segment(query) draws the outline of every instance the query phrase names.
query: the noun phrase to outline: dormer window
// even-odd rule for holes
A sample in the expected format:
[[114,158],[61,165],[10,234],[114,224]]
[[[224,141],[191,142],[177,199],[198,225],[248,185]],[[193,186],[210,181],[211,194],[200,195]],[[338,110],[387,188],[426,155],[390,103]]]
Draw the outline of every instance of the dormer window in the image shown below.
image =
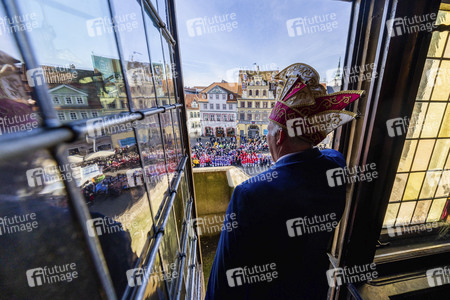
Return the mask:
[[230,94],[230,99],[233,99],[233,94]]

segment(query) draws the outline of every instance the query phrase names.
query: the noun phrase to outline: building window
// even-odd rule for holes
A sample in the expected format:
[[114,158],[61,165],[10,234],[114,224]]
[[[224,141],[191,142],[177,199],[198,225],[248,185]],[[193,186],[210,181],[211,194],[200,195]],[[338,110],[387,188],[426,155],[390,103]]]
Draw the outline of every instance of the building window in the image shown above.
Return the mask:
[[203,105],[204,109],[207,109],[207,104],[206,103]]
[[77,114],[74,112],[70,112],[70,119],[72,120],[76,120],[77,118]]
[[218,114],[216,116],[217,120],[216,118],[217,121],[221,121],[221,120],[220,116],[222,115]]
[[226,110],[226,104],[223,104],[223,110]]
[[243,100],[241,103],[241,108],[245,108],[245,103]]
[[206,121],[208,121],[209,117],[208,119],[208,114],[204,113],[206,114],[203,114],[205,122]]
[[249,101],[247,103],[247,108],[252,108],[252,103],[253,102]]
[[256,90],[255,94],[257,95],[255,96],[259,96],[259,90]]
[[264,101],[266,102],[263,102],[263,108],[268,108],[268,102]]
[[98,112],[92,112],[92,117],[98,117]]
[[255,116],[255,120],[258,121],[260,120],[260,113],[256,113]]
[[210,104],[210,109],[213,110],[214,109],[214,105],[212,104]]
[[225,115],[227,114],[223,115],[223,119],[224,121],[228,121],[227,115]]
[[230,122],[231,121],[234,121],[234,114],[231,114],[229,117]]
[[76,97],[77,104],[83,104],[84,102],[82,97]]
[[239,119],[241,120],[245,120],[245,114],[244,113],[240,113],[240,118]]
[[66,120],[65,115],[64,113],[60,112],[58,112],[58,116],[59,120],[64,121],[62,120]]
[[255,103],[255,108],[260,108],[260,102],[258,101],[256,102]]
[[233,94],[230,94],[230,99],[233,99]]
[[54,104],[60,104],[60,100],[59,97],[55,96],[53,99]]
[[72,99],[69,95],[68,97],[65,97],[65,103],[68,104],[72,104]]
[[249,113],[247,115],[247,120],[250,121],[252,120],[252,115],[253,114]]
[[193,118],[193,112],[190,112],[190,117]]
[[215,115],[213,114],[210,115],[210,120],[213,121],[215,121]]
[[272,102],[271,104],[271,108],[273,108],[275,106],[275,102]]
[[216,104],[216,109],[219,110],[220,110],[220,104]]
[[263,90],[263,96],[266,96],[267,95],[266,90]]
[[263,115],[263,121],[267,121],[268,119],[268,112],[264,112]]
[[249,96],[252,96],[252,90],[249,90]]
[[231,104],[229,104],[229,110],[232,110],[233,109],[233,105]]
[[219,94],[216,94],[215,97],[217,101],[219,98]]
[[80,113],[81,115],[82,120],[83,119],[87,119],[88,117],[88,116],[87,112],[82,112]]

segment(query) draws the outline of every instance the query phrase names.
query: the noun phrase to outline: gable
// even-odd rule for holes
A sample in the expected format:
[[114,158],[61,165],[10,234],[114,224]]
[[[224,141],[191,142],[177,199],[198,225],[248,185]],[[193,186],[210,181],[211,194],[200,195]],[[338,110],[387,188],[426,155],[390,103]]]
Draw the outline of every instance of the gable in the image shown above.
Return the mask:
[[222,88],[218,86],[215,86],[215,87],[211,89],[208,93],[209,94],[225,94],[228,92]]
[[50,93],[53,94],[65,95],[80,96],[88,96],[88,94],[84,92],[71,87],[66,85],[61,85],[49,90]]

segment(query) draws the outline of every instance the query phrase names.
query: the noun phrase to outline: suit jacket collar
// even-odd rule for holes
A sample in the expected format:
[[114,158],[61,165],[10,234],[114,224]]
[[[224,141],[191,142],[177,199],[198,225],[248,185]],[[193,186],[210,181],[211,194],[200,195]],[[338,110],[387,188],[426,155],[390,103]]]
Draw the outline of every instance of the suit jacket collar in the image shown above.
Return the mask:
[[322,154],[318,148],[313,148],[307,150],[290,155],[279,160],[274,164],[274,167],[279,167],[288,165],[296,163],[299,163],[311,160],[317,158],[322,155]]

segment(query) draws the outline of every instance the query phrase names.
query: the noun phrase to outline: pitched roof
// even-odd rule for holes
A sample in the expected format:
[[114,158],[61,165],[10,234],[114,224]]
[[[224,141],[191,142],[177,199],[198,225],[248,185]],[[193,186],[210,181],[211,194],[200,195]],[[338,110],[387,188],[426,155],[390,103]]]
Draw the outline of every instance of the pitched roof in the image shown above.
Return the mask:
[[220,86],[222,88],[226,89],[226,90],[236,94],[238,93],[238,83],[217,82],[216,82],[213,83],[201,91],[201,93],[205,93],[209,92],[212,88],[216,86]]
[[198,106],[197,108],[193,108],[191,105],[194,100],[196,100],[198,103],[200,99],[199,95],[195,94],[185,94],[185,100],[186,108],[191,109],[198,109]]

